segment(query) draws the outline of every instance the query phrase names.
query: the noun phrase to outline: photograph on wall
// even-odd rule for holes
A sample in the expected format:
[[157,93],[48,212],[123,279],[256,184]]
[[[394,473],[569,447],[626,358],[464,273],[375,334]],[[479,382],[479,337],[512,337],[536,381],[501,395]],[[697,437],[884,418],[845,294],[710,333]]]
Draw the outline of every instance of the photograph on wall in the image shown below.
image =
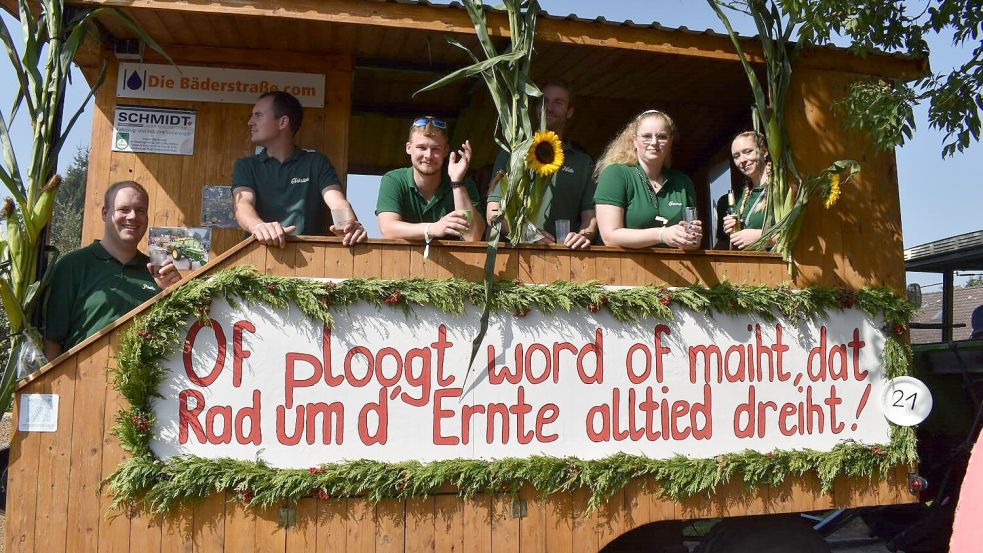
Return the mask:
[[150,153],[180,155],[193,155],[194,149],[197,111],[192,109],[182,109],[132,105],[116,105],[112,146],[113,151],[137,153]]
[[192,270],[200,268],[208,262],[211,239],[211,229],[202,227],[153,227],[149,229],[148,248],[148,254],[153,260],[162,254],[171,258],[178,270]]
[[203,187],[202,196],[201,221],[202,226],[209,227],[234,229],[240,228],[234,216],[234,210],[231,189],[228,185],[210,185]]

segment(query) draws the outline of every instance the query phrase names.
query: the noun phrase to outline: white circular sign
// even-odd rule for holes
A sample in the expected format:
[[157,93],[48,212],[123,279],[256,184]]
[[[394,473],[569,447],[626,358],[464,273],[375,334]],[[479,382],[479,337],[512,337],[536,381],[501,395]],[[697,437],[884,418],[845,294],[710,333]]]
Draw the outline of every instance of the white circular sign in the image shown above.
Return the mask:
[[933,408],[933,399],[928,387],[921,381],[908,375],[891,379],[882,391],[881,398],[881,405],[883,413],[888,420],[900,426],[912,426],[920,423],[927,418]]

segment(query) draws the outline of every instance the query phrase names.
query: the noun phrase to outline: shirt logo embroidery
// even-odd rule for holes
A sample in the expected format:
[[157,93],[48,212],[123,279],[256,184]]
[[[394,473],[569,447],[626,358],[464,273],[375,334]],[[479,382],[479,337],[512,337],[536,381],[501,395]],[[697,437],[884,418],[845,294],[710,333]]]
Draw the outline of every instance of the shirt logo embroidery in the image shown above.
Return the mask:
[[303,178],[296,178],[296,177],[291,179],[290,184],[300,184],[309,182],[310,178],[309,177]]
[[678,201],[674,201],[670,200],[668,203],[668,206],[673,207],[677,206],[681,207],[682,205],[682,203]]
[[567,166],[563,166],[562,168],[561,166],[561,171],[572,174],[576,172],[575,171],[573,168]]
[[143,283],[142,286],[143,289],[149,291],[156,291],[157,289],[153,286],[149,284]]

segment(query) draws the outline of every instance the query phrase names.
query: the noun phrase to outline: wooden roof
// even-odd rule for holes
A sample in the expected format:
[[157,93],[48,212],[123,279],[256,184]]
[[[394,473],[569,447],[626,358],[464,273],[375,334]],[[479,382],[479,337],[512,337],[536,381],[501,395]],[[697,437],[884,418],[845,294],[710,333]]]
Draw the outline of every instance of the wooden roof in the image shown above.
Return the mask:
[[[455,144],[471,138],[476,150],[475,168],[491,164],[497,151],[491,138],[496,120],[482,83],[475,79],[414,97],[415,91],[453,70],[469,63],[468,56],[444,40],[449,35],[478,50],[471,23],[460,5],[438,6],[413,0],[286,0],[275,2],[236,0],[87,0],[75,4],[120,6],[161,44],[188,47],[220,47],[245,52],[282,52],[347,54],[353,57],[355,66],[349,161],[350,173],[378,173],[407,164],[403,147],[410,118],[423,114],[439,115],[452,123]],[[752,99],[748,84],[728,38],[720,34],[614,22],[545,16],[540,19],[533,77],[539,80],[561,78],[570,82],[577,93],[576,114],[566,133],[594,157],[633,114],[648,108],[662,109],[673,116],[682,135],[674,146],[674,166],[690,173],[721,149],[735,132],[749,125]],[[918,73],[924,64],[886,55],[876,64],[830,49],[822,55],[806,55],[804,61],[865,72]],[[116,18],[104,17],[100,21],[109,35],[119,38],[135,37],[135,33]],[[500,13],[489,17],[490,33],[505,45],[508,24]],[[754,39],[746,39],[746,47],[753,55],[758,49]],[[0,0],[10,7],[16,0]]]

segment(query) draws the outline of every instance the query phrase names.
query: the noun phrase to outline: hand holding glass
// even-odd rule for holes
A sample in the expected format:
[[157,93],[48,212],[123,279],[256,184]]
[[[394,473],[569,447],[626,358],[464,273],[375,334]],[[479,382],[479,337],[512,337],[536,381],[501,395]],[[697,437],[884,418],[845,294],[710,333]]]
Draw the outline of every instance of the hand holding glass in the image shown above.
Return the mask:
[[561,244],[565,243],[566,238],[570,231],[571,226],[569,220],[564,219],[560,219],[555,221],[555,225],[556,235],[555,234],[556,243]]
[[160,274],[160,269],[170,256],[168,252],[156,246],[151,246],[148,250],[148,254],[152,268],[152,275],[157,278]]
[[691,222],[698,220],[698,210],[694,207],[685,207],[685,213],[686,229],[688,234],[694,234],[692,229]]
[[352,210],[346,207],[347,208],[335,209],[331,209],[332,223],[338,231],[345,231],[349,225],[354,219],[354,214]]

